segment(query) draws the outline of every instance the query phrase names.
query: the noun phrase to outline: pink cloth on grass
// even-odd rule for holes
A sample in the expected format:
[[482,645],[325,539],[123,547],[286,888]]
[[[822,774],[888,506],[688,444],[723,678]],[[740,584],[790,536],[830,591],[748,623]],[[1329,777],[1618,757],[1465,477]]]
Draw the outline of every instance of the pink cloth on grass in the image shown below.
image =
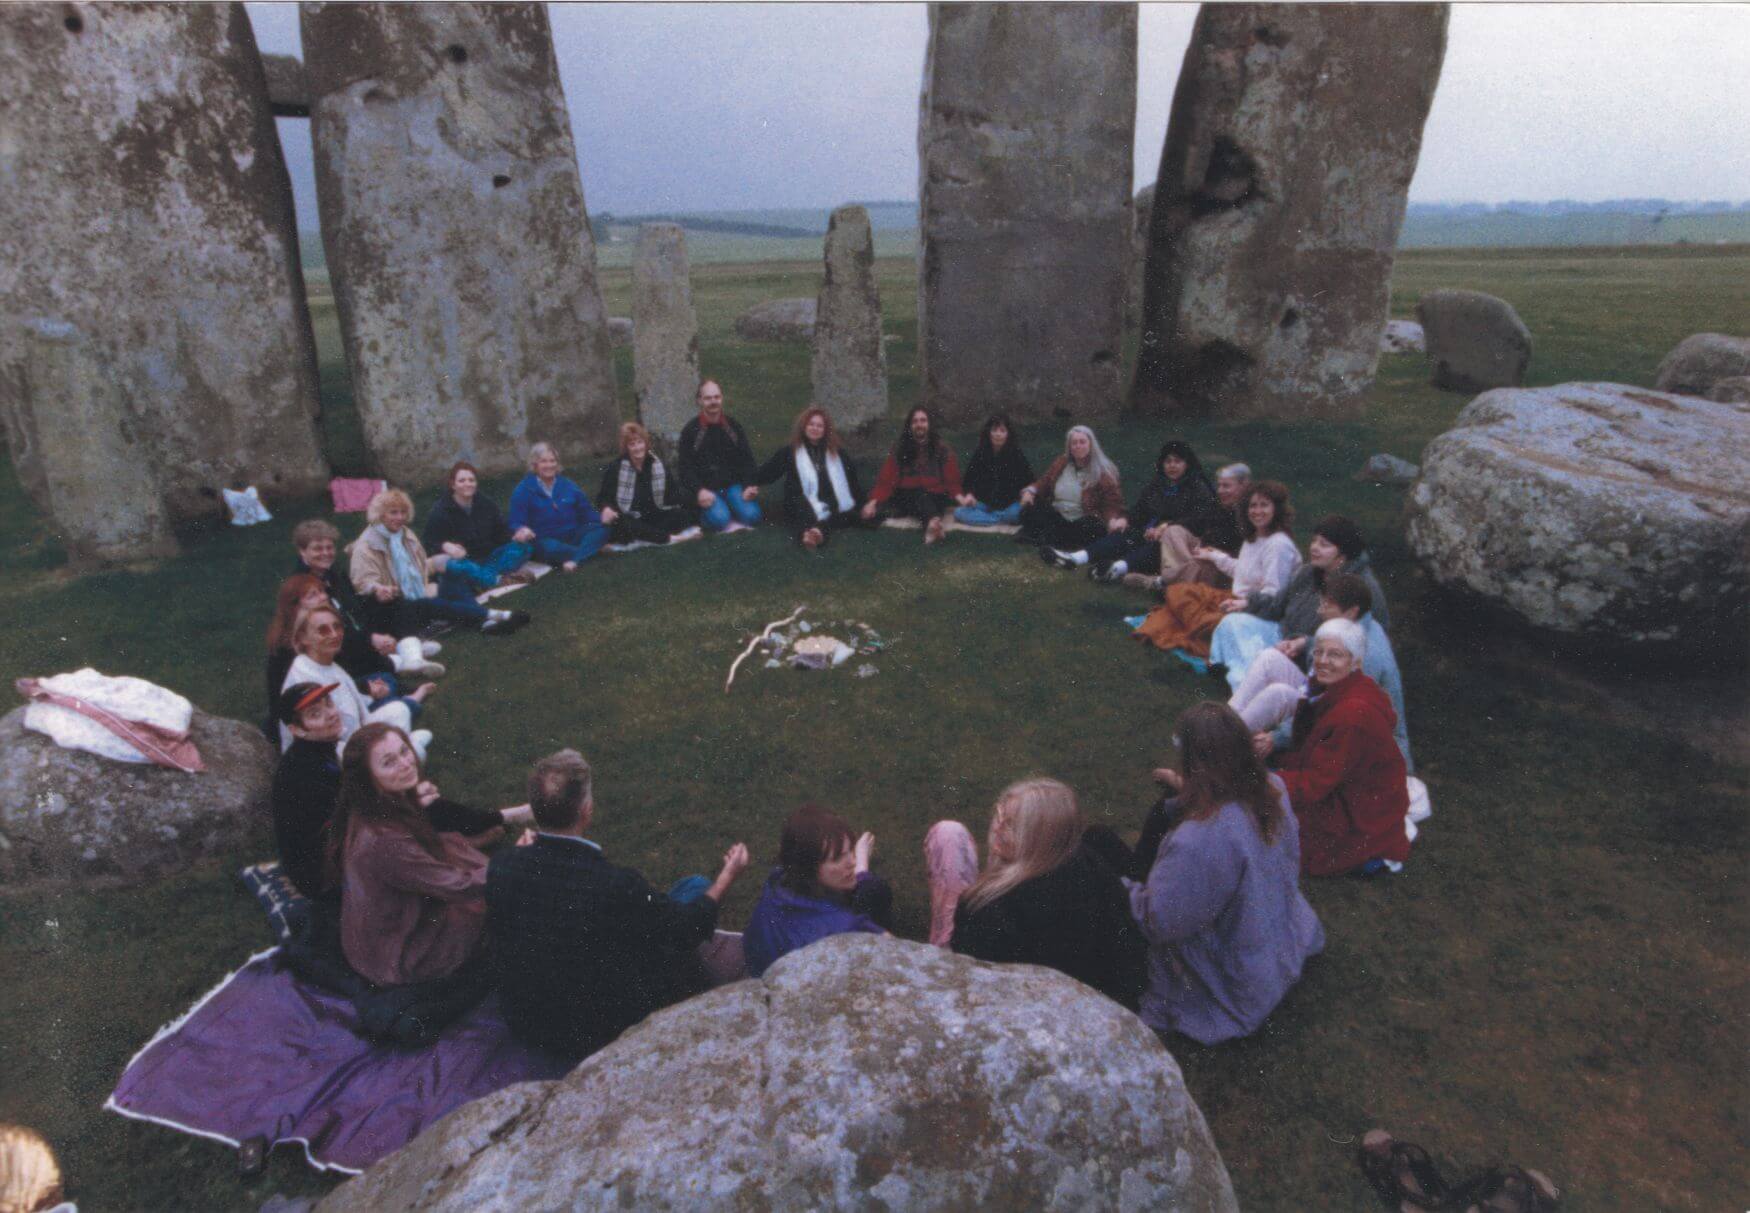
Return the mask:
[[365,512],[374,495],[387,489],[387,481],[379,479],[343,478],[338,477],[331,480],[330,487],[334,513]]

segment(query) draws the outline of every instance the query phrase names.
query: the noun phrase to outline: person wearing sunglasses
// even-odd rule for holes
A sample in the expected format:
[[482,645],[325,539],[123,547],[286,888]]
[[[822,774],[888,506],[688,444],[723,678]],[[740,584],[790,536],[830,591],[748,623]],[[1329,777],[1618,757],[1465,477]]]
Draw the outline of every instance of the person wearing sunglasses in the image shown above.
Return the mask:
[[[343,749],[348,738],[369,720],[392,724],[407,733],[422,757],[432,736],[428,730],[411,730],[411,714],[406,703],[394,698],[373,705],[367,702],[345,671],[336,663],[345,633],[345,624],[337,611],[327,605],[303,609],[293,629],[293,647],[296,654],[286,673],[282,690],[298,683],[337,684],[330,697],[342,720],[336,750]],[[283,721],[279,727],[282,753],[290,747],[294,736]]]

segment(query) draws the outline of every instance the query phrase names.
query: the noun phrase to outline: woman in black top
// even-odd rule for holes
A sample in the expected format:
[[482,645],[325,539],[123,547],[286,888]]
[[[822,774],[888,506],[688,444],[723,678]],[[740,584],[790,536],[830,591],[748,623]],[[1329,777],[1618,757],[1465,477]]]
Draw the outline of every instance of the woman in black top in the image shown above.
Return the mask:
[[864,524],[859,512],[864,496],[852,464],[842,457],[839,438],[826,410],[811,404],[797,416],[789,443],[777,451],[755,473],[754,482],[761,485],[784,480],[783,514],[786,525],[805,549],[813,550],[825,545],[833,531]]
[[604,523],[610,527],[609,542],[616,544],[639,542],[660,544],[699,537],[697,510],[682,505],[678,475],[651,450],[648,430],[637,421],[627,421],[620,428],[621,455],[605,466],[596,501]]
[[1034,481],[1036,475],[1014,434],[1014,428],[1007,413],[996,413],[983,426],[978,446],[968,462],[962,477],[963,492],[957,499],[959,506],[954,515],[957,522],[967,526],[1015,525],[1019,523],[1021,490]]

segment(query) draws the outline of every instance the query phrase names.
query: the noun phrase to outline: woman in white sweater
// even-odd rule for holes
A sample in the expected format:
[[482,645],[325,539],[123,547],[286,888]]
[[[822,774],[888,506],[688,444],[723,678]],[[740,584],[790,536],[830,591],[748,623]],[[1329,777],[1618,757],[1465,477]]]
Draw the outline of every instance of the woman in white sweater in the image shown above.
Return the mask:
[[[282,688],[302,683],[332,685],[331,700],[341,716],[343,726],[335,749],[343,749],[347,740],[360,726],[369,721],[390,723],[409,733],[417,752],[423,754],[432,734],[426,730],[411,730],[411,713],[407,704],[398,699],[386,700],[374,706],[366,701],[351,678],[336,663],[344,632],[344,624],[337,612],[327,605],[304,609],[296,621],[293,633],[294,656]],[[285,724],[280,724],[281,750],[289,748],[292,738]]]

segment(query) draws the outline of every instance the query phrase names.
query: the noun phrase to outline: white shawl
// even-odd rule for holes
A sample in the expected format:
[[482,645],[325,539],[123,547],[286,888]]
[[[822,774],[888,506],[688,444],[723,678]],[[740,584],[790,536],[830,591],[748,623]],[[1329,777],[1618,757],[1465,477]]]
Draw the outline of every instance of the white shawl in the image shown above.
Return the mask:
[[[793,457],[803,493],[817,520],[826,521],[833,513],[821,498],[818,472],[804,445],[799,445],[793,449]],[[856,504],[849,486],[842,460],[836,452],[828,451],[825,456],[826,470],[842,510],[849,510]]]

